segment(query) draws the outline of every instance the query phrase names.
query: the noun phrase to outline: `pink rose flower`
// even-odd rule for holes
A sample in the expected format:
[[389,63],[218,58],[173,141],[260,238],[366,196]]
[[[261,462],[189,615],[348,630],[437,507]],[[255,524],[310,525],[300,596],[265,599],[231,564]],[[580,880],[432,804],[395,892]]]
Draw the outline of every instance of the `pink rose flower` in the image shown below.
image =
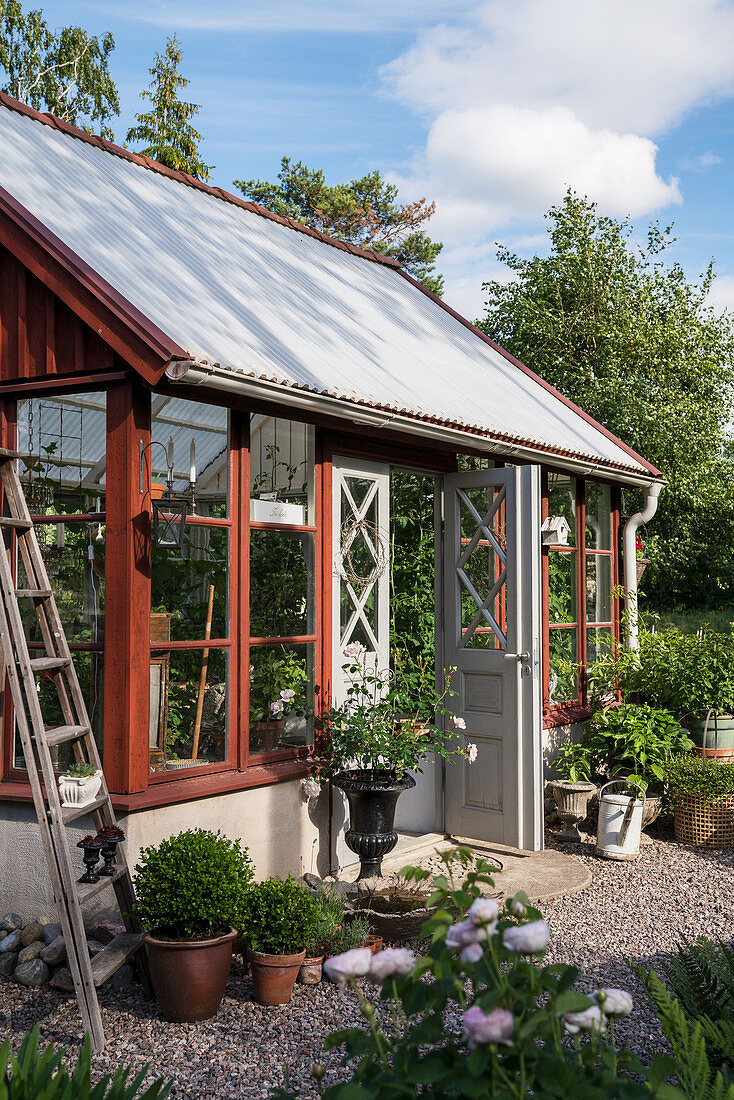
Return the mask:
[[476,760],[478,755],[478,749],[476,744],[471,743],[467,745],[466,752],[467,760],[469,764],[473,764]]
[[474,942],[463,948],[460,954],[460,959],[463,964],[473,964],[479,962],[483,955],[483,949],[478,942]]
[[270,706],[270,710],[272,715],[278,715],[284,710],[284,704],[281,700],[277,700],[272,702]]
[[469,919],[476,925],[489,925],[496,923],[499,913],[499,908],[497,903],[494,899],[480,897],[475,899],[469,909]]
[[548,945],[550,934],[550,928],[544,920],[538,920],[522,925],[509,927],[503,933],[503,943],[507,950],[517,954],[534,954],[543,951]]
[[323,963],[323,971],[327,978],[336,983],[343,983],[350,979],[366,975],[369,971],[373,956],[370,948],[355,948],[327,960]]
[[486,1014],[479,1006],[473,1006],[464,1013],[463,1020],[464,1036],[471,1050],[481,1044],[491,1043],[495,1044],[510,1045],[514,1027],[513,1015],[507,1009],[497,1008]]
[[576,1034],[580,1031],[588,1031],[592,1033],[598,1033],[602,1031],[605,1025],[604,1015],[598,1005],[593,1005],[580,1012],[563,1014],[563,1020],[566,1031],[570,1034]]
[[369,969],[369,975],[375,982],[381,982],[390,977],[406,976],[412,970],[415,962],[415,954],[407,948],[388,948],[373,956]]
[[466,730],[466,723],[464,719],[457,716],[453,716],[452,720],[453,724],[457,729],[462,730]]
[[280,693],[281,699],[287,702],[289,702],[295,698],[295,691],[291,689],[283,689]]
[[485,928],[475,926],[472,920],[468,919],[450,926],[447,932],[445,942],[447,946],[459,950],[463,949],[471,944],[486,940],[487,936]]

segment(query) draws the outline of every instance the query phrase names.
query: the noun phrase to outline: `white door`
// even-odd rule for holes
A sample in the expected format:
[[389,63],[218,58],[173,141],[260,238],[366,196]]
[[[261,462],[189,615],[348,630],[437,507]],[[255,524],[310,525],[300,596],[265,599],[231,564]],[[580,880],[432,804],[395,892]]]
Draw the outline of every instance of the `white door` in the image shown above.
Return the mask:
[[382,669],[388,669],[390,655],[389,574],[389,495],[390,489],[389,466],[334,455],[333,464],[333,627],[332,698],[337,705],[345,700],[347,687],[342,670],[345,646],[357,641],[365,647],[369,664]]
[[451,710],[466,723],[464,744],[477,744],[477,761],[471,765],[462,758],[446,766],[446,829],[452,835],[528,849],[540,849],[543,841],[543,810],[540,672],[540,468],[525,466],[457,473],[445,476],[444,581],[444,659],[447,667],[456,669],[452,681],[457,695],[448,701]]

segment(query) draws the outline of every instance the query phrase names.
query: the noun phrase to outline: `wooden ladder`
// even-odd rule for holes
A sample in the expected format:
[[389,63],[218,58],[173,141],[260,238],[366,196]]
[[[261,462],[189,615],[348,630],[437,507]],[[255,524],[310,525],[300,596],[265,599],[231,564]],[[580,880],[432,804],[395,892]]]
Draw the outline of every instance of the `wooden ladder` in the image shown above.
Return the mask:
[[[101,762],[74,665],[15,463],[17,453],[0,448],[0,478],[6,514],[1,516],[2,548],[0,555],[0,644],[5,672],[10,686],[14,712],[67,951],[67,957],[83,1021],[95,1051],[103,1050],[105,1042],[97,989],[129,959],[136,961],[147,993],[150,989],[143,935],[133,911],[134,890],[122,842],[117,847],[114,876],[101,876],[96,883],[81,884],[72,860],[67,828],[73,821],[92,813],[96,829],[117,824],[104,777],[98,797],[84,806],[62,806],[50,749],[70,743],[77,762],[90,764],[101,771]],[[110,885],[114,890],[126,929],[91,960],[88,950],[81,906]],[[64,724],[46,729],[36,677],[41,673],[54,679]],[[18,600],[29,600],[38,620],[44,653],[31,657]],[[28,587],[16,588],[11,561],[14,539],[22,562]]]

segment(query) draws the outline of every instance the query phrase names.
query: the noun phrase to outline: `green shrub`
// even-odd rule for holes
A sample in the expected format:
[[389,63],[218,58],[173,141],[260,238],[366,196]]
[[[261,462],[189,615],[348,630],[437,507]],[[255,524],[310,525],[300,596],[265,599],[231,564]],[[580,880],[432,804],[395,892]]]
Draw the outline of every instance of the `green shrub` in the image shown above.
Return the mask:
[[243,939],[254,950],[262,953],[287,955],[296,954],[303,950],[312,942],[319,915],[319,908],[316,900],[305,887],[297,883],[290,876],[284,881],[271,878],[257,884],[248,891],[243,907],[241,929]]
[[238,841],[232,841],[221,834],[198,828],[182,832],[142,851],[140,862],[136,867],[137,912],[144,926],[173,939],[204,939],[224,934],[232,927],[240,928],[244,903],[253,878],[253,867],[247,849]]
[[97,770],[93,764],[85,763],[73,763],[64,769],[63,774],[70,777],[74,777],[83,778],[92,776],[96,774]]
[[604,768],[611,779],[625,775],[645,789],[651,784],[663,784],[666,764],[674,757],[693,749],[693,743],[670,711],[645,704],[623,704],[594,713],[585,727],[583,741],[595,763],[597,770]]
[[332,885],[321,889],[314,896],[317,906],[317,919],[311,939],[305,944],[308,957],[315,957],[321,954],[332,952],[334,943],[340,933],[339,931],[344,921],[345,904],[343,898],[337,894]]
[[341,928],[336,933],[329,947],[328,953],[333,956],[351,949],[364,946],[366,938],[371,933],[371,928],[368,918],[359,915],[354,917],[349,921],[343,923]]
[[693,795],[699,798],[706,804],[722,799],[734,793],[734,763],[717,763],[710,761],[704,765],[699,755],[687,755],[673,760],[666,766],[665,775],[669,791],[673,799],[677,796]]
[[130,1067],[120,1067],[111,1081],[107,1076],[92,1088],[90,1081],[91,1056],[89,1038],[85,1039],[71,1076],[62,1063],[65,1051],[49,1044],[42,1053],[39,1049],[39,1028],[37,1024],[32,1032],[25,1036],[17,1056],[10,1055],[9,1039],[0,1046],[0,1100],[162,1100],[170,1092],[171,1084],[159,1079],[140,1092],[149,1067],[145,1065],[129,1083]]

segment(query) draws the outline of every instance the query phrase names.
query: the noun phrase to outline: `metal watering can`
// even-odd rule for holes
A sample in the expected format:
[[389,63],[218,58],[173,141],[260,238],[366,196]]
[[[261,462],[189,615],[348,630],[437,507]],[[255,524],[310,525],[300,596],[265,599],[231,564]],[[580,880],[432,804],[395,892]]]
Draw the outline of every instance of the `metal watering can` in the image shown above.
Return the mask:
[[[606,784],[600,791],[596,853],[605,858],[616,860],[634,860],[639,853],[641,828],[645,801],[645,792],[638,784],[629,783],[625,780],[617,780]],[[641,799],[635,795],[620,793],[611,793],[609,789],[616,786],[635,787],[641,794]]]

